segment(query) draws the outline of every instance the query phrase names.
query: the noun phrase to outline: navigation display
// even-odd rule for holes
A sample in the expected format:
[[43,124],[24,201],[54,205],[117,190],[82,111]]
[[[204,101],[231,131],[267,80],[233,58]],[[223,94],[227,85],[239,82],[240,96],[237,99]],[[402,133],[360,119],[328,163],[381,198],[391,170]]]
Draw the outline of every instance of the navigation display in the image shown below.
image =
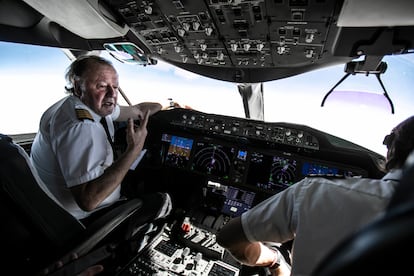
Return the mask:
[[200,141],[196,143],[194,151],[194,157],[193,161],[191,165],[191,169],[196,172],[205,173],[205,174],[219,177],[223,179],[228,179],[232,162],[236,151],[234,148],[216,144],[207,142]]
[[297,161],[291,158],[275,155],[268,155],[257,152],[252,152],[250,160],[250,164],[247,177],[247,184],[264,190],[270,192],[280,192],[297,181]]

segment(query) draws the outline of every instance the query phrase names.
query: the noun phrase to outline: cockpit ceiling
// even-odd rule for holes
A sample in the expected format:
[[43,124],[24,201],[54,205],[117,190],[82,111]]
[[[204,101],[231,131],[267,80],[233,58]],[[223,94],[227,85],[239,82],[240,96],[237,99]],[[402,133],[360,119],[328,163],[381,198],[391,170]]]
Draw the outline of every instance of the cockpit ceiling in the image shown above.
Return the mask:
[[[34,20],[31,27],[20,28],[13,26],[0,25],[0,33],[3,41],[13,41],[83,50],[102,50],[105,42],[131,42],[137,45],[149,58],[162,60],[188,70],[211,78],[240,83],[254,83],[278,79],[337,64],[343,64],[361,55],[382,56],[392,54],[402,54],[412,51],[414,43],[414,26],[399,20],[396,26],[382,26],[377,18],[374,26],[368,26],[364,22],[364,27],[337,25],[338,20],[349,20],[350,16],[349,12],[355,4],[354,0],[199,0],[183,1],[99,0],[77,1],[23,0],[33,9],[34,19],[38,19],[38,14],[44,15],[41,20]],[[374,12],[383,11],[382,15],[386,19],[386,9],[381,9],[381,5],[390,10],[390,1],[368,1],[374,5],[378,2]],[[399,0],[394,3],[401,6],[396,10],[404,10],[401,5],[407,2],[407,9],[414,10],[410,1]],[[6,4],[21,2],[7,0],[0,2],[0,8]],[[24,3],[14,5],[16,9]],[[387,24],[396,20],[385,20]],[[396,19],[396,11],[391,16]]]

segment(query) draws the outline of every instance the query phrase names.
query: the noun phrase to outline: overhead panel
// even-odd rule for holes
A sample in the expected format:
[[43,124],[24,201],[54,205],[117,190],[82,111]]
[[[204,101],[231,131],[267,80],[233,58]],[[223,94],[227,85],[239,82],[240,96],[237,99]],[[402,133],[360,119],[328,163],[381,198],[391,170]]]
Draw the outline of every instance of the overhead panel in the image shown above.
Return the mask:
[[335,8],[339,1],[329,0],[267,0],[248,1],[238,0],[175,1],[171,0],[150,1],[106,0],[107,4],[112,8],[149,47],[154,54],[165,60],[183,63],[196,64],[229,68],[235,67],[244,68],[291,67],[310,64],[321,58],[326,52],[325,44],[333,21],[339,10]]

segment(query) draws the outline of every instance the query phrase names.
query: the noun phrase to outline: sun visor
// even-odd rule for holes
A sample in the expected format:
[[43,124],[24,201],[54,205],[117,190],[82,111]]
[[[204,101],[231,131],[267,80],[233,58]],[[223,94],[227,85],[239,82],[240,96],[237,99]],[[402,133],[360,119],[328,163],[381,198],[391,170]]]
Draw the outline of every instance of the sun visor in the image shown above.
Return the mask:
[[73,33],[86,39],[96,39],[120,37],[124,35],[128,32],[128,27],[118,25],[115,19],[104,7],[100,5],[98,0],[79,1],[79,0],[74,1],[40,0],[23,0],[29,5],[50,20],[57,23]]
[[410,0],[345,0],[339,16],[337,26],[340,27],[381,27],[404,26],[414,26],[414,1]]

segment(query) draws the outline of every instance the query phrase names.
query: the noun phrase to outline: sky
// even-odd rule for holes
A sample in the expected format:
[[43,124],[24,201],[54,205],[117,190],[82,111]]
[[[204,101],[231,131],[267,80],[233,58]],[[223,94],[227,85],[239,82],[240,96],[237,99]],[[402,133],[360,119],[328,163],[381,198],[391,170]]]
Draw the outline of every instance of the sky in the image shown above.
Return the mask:
[[[395,108],[395,113],[391,114],[389,103],[383,95],[382,89],[374,75],[359,75],[348,77],[327,99],[323,108],[320,104],[324,96],[344,74],[343,66],[317,70],[309,73],[276,81],[264,82],[264,99],[265,121],[274,122],[288,122],[306,125],[349,140],[384,155],[386,150],[382,143],[383,138],[396,124],[413,114],[414,96],[412,89],[414,85],[414,54],[387,58],[388,66],[387,72],[381,77]],[[28,133],[37,131],[41,115],[46,108],[66,95],[63,90],[65,83],[64,74],[70,61],[60,49],[0,42],[0,81],[2,85],[2,106],[0,110],[1,126],[0,133],[11,134]],[[120,76],[120,86],[132,103],[147,101],[156,101],[168,106],[169,98],[203,112],[244,117],[242,101],[237,88],[237,84],[203,77],[159,61],[157,65],[140,66],[123,64],[115,60],[113,62]],[[121,99],[120,104],[127,104]]]

